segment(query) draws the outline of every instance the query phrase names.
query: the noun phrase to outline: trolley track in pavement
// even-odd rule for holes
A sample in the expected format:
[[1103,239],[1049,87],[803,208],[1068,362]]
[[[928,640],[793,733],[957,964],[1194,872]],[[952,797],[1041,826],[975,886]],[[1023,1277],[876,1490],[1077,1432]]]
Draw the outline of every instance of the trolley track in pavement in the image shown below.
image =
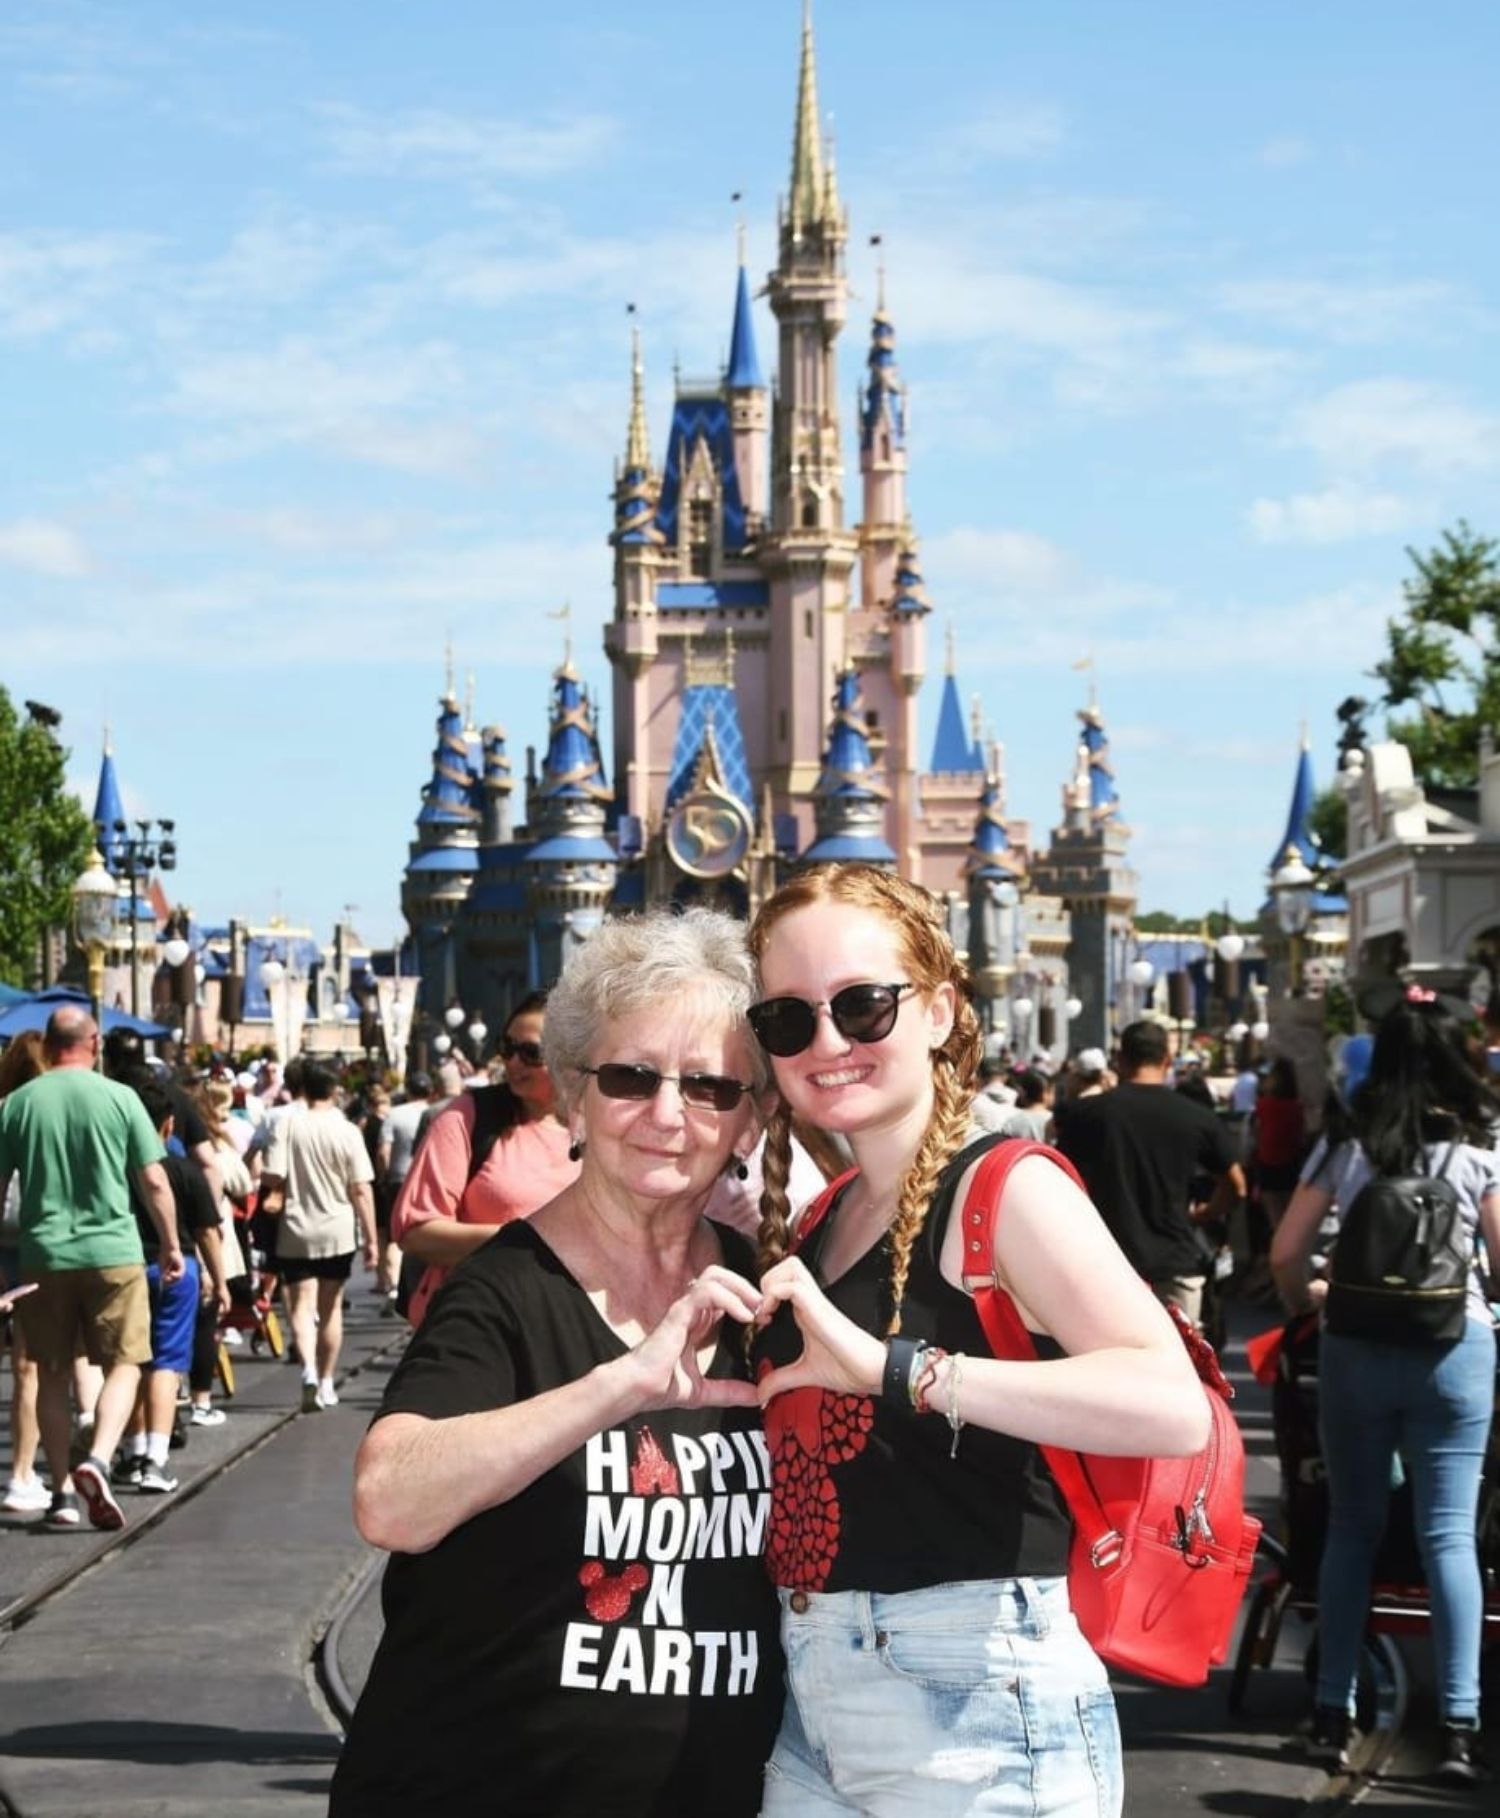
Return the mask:
[[[186,1506],[239,1465],[257,1455],[295,1420],[303,1417],[299,1406],[260,1408],[256,1431],[183,1481],[178,1489],[156,1501],[138,1495],[127,1498],[128,1523],[117,1532],[95,1532],[84,1556],[71,1561],[0,1605],[0,1644],[101,1566],[116,1558],[170,1521],[174,1513]],[[337,1377],[338,1386],[354,1381],[364,1371],[398,1353],[409,1337],[404,1325]],[[68,1534],[65,1539],[75,1545],[77,1537]]]

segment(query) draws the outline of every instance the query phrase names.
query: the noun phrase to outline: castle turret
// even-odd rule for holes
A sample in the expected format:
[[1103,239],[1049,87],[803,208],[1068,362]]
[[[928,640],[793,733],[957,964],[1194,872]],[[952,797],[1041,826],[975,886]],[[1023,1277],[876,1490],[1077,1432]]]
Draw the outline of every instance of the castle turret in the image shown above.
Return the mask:
[[482,790],[484,802],[481,837],[482,845],[489,846],[506,843],[511,840],[510,799],[513,789],[510,761],[507,754],[504,729],[497,725],[484,727],[482,735],[483,769]]
[[865,731],[858,674],[851,666],[837,677],[833,716],[822,769],[815,792],[816,839],[800,856],[803,865],[854,859],[894,868],[896,855],[884,837],[885,806],[889,793],[880,780]]
[[117,876],[121,868],[123,844],[127,833],[125,811],[109,734],[106,730],[92,819],[96,834],[96,845],[108,869]]
[[534,985],[557,978],[572,943],[582,940],[600,923],[613,890],[618,870],[617,850],[605,836],[606,807],[612,797],[602,770],[595,724],[588,700],[569,659],[555,673],[548,748],[533,799],[532,845],[526,854],[527,901],[532,923],[530,970]]
[[656,524],[661,482],[652,466],[645,410],[643,367],[638,330],[632,332],[631,400],[624,459],[615,471],[615,526],[611,539],[615,552],[615,611],[605,634],[605,646],[613,667],[615,766],[625,812],[644,817],[649,806],[650,675],[660,647],[656,594],[665,540]]
[[873,321],[867,375],[860,399],[860,460],[863,483],[863,519],[861,529],[862,597],[867,605],[881,605],[894,598],[897,570],[907,519],[906,488],[907,401],[895,358],[895,330],[885,307],[882,269],[879,300]]
[[465,720],[450,680],[440,704],[431,777],[424,787],[402,890],[402,908],[418,950],[421,981],[420,1009],[433,1017],[457,995],[458,971],[453,929],[477,868],[482,812],[476,801],[481,781],[470,766]]
[[1048,851],[1035,859],[1030,870],[1034,889],[1061,900],[1072,921],[1068,958],[1073,993],[1083,1006],[1069,1031],[1072,1048],[1093,1047],[1108,1049],[1115,1035],[1122,969],[1129,956],[1138,883],[1126,860],[1130,831],[1119,817],[1120,800],[1109,758],[1108,739],[1100,709],[1093,701],[1078,713],[1081,728],[1074,768],[1063,788],[1063,815]]
[[858,541],[845,526],[845,483],[839,427],[836,343],[847,313],[847,281],[844,262],[847,228],[831,160],[825,158],[820,136],[814,43],[810,7],[804,16],[789,195],[779,211],[779,263],[768,279],[768,295],[779,326],[778,386],[772,414],[772,533],[765,541],[764,565],[772,588],[768,685],[770,701],[770,776],[777,813],[798,812],[805,830],[805,804],[815,786],[828,683],[848,661],[845,636],[850,579]]
[[745,538],[748,543],[757,543],[765,526],[768,507],[768,392],[761,372],[755,340],[750,292],[742,245],[740,255],[729,360],[724,383],[729,406],[735,465],[745,516]]

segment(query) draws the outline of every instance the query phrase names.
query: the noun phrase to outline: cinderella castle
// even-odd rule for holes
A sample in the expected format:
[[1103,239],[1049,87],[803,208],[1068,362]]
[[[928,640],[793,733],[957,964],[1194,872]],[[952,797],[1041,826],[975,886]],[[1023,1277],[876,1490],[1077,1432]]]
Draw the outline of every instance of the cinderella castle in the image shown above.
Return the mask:
[[[1100,712],[1084,708],[1050,850],[1034,851],[1027,824],[1006,816],[1001,747],[983,739],[978,705],[966,719],[949,642],[932,749],[923,765],[917,714],[929,667],[929,603],[907,500],[908,406],[882,274],[854,423],[840,424],[838,344],[847,317],[847,217],[831,152],[821,139],[812,20],[804,17],[789,189],[778,210],[778,260],[764,287],[777,327],[777,372],[768,384],[757,344],[742,245],[726,366],[711,382],[679,380],[661,464],[652,457],[638,333],[633,340],[629,419],[613,490],[613,612],[603,636],[611,671],[611,758],[600,747],[599,704],[568,659],[554,675],[545,755],[516,778],[500,727],[475,728],[449,682],[440,704],[431,776],[424,787],[401,896],[420,984],[418,1038],[458,1005],[498,1029],[510,1003],[557,976],[567,952],[607,915],[666,901],[708,900],[745,915],[794,868],[853,858],[892,867],[945,897],[955,938],[970,956],[993,1045],[1027,1053],[1102,1044],[1119,1018],[1123,962],[1136,896]],[[858,460],[857,501],[846,457],[846,426]]]

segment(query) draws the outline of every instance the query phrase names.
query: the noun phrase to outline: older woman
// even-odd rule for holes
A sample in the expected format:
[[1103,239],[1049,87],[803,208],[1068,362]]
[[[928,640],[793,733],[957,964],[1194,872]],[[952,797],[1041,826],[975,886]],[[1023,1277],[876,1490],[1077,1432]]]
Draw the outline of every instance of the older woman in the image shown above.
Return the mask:
[[753,1815],[782,1697],[775,1605],[761,1562],[769,1508],[769,1466],[738,1325],[754,1319],[761,1298],[747,1280],[749,1247],[702,1216],[717,1179],[753,1146],[764,1072],[745,1020],[752,980],[741,927],[724,916],[698,910],[609,922],[575,953],[549,1001],[544,1045],[582,1172],[533,1218],[510,1223],[452,1272],[396,1374],[356,1463],[356,1520],[366,1538],[393,1553],[384,1584],[385,1631],[333,1785],[332,1818],[435,1813],[661,1814]]

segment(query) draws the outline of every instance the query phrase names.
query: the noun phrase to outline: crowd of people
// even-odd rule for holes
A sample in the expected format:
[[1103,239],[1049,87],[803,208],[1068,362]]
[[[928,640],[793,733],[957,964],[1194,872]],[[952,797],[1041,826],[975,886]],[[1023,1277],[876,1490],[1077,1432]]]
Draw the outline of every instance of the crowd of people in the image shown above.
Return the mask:
[[[1500,1174],[1490,1144],[1499,1111],[1441,1006],[1406,999],[1381,1025],[1365,1083],[1313,1116],[1286,1058],[1243,1070],[1222,1102],[1149,1019],[1061,1070],[988,1058],[964,968],[930,896],[884,871],[851,864],[814,869],[781,887],[748,928],[706,908],[612,920],[573,954],[559,984],[512,1007],[490,1076],[466,1078],[455,1062],[350,1092],[317,1060],[182,1082],[117,1045],[97,1072],[98,1029],[74,1008],[0,1059],[0,1187],[17,1211],[10,1509],[56,1526],[121,1526],[120,1492],[169,1492],[173,1436],[218,1421],[212,1366],[230,1308],[274,1280],[289,1321],[306,1414],[336,1409],[344,1295],[357,1263],[413,1334],[358,1455],[353,1499],[359,1532],[388,1553],[382,1638],[334,1780],[334,1816],[470,1810],[477,1788],[503,1787],[515,1810],[677,1814],[712,1801],[723,1813],[1119,1813],[1123,1798],[1119,1736],[1108,1681],[1067,1603],[1069,1516],[1041,1456],[1047,1445],[1127,1456],[1191,1454],[1204,1440],[1203,1397],[1167,1307],[1216,1337],[1227,1283],[1252,1301],[1276,1289],[1294,1314],[1323,1299],[1314,1256],[1371,1177],[1442,1167],[1466,1209],[1470,1246],[1500,1268]],[[1479,1779],[1477,1495],[1494,1393],[1495,1322],[1476,1266],[1461,1337],[1433,1353],[1329,1335],[1324,1350],[1331,1516],[1321,1601],[1330,1609],[1308,1742],[1318,1758],[1349,1761],[1355,1661],[1394,1453],[1414,1475],[1441,1668],[1442,1772]],[[1054,1146],[1083,1185],[1038,1150],[1014,1166],[988,1268],[1039,1342],[1036,1362],[994,1358],[966,1288],[961,1213],[982,1154],[1009,1137]]]

